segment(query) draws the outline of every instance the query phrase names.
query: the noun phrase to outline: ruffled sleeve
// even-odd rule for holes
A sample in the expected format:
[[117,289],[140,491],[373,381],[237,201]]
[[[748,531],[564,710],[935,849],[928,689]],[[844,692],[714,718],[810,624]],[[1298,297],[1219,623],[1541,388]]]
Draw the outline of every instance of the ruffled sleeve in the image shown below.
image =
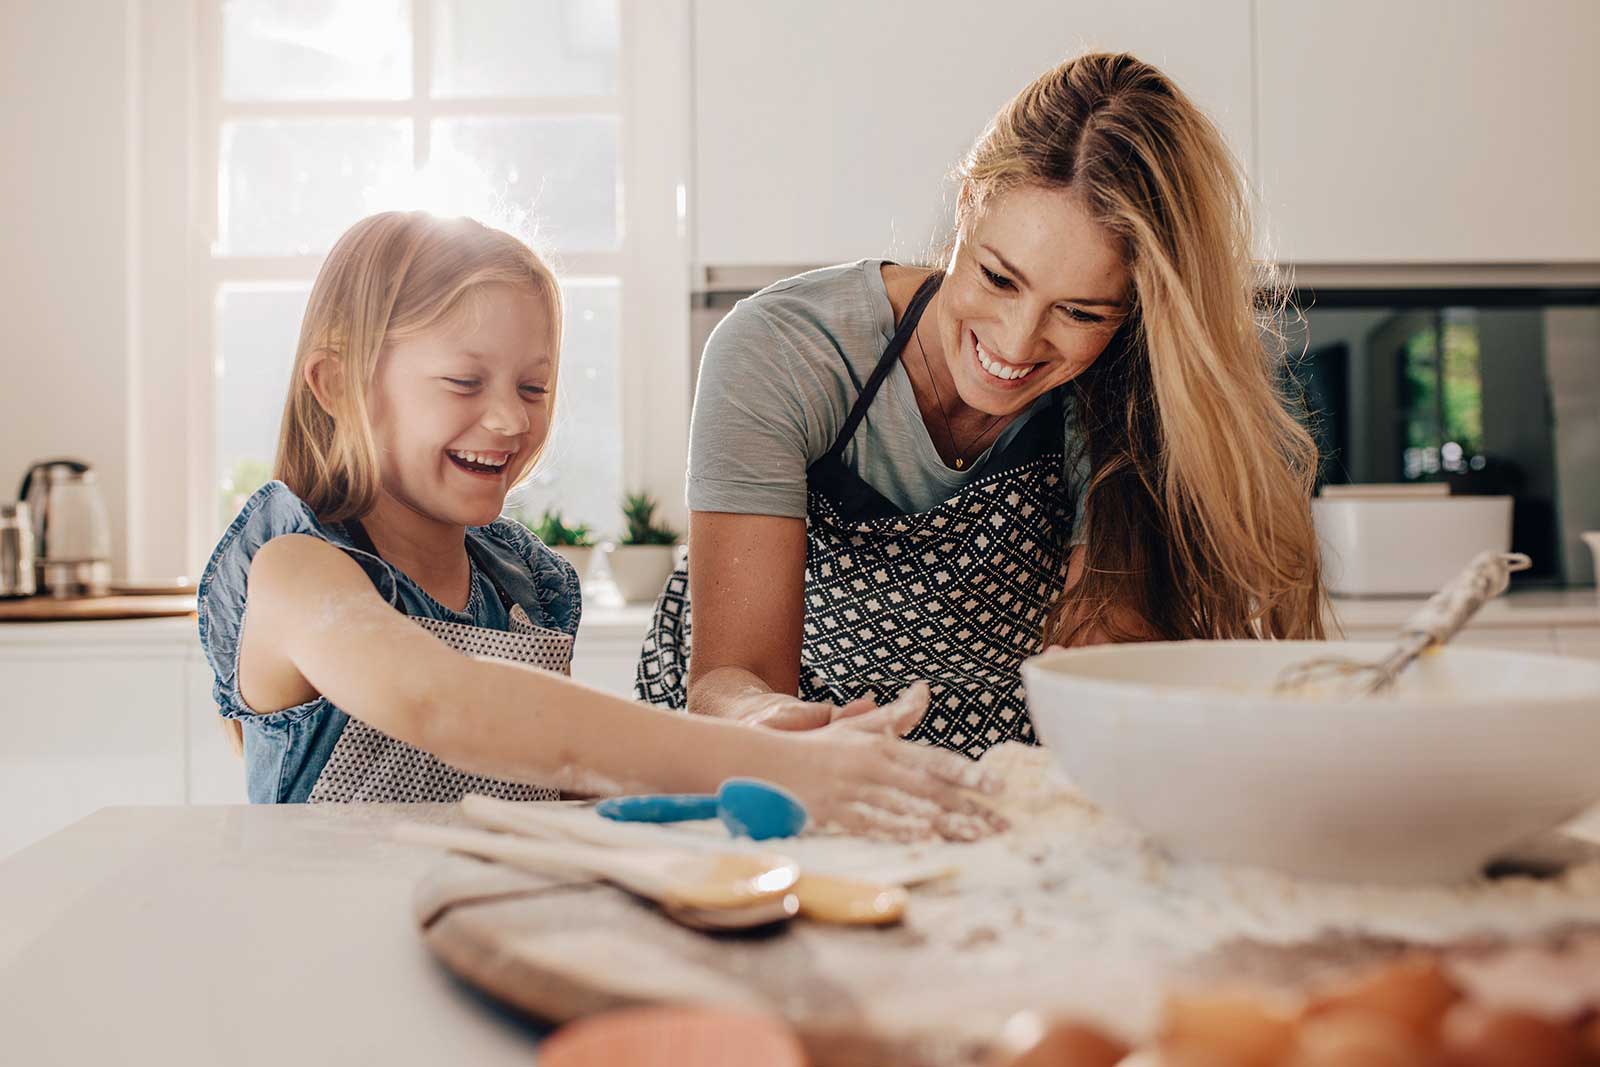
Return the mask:
[[203,571],[198,588],[199,639],[214,675],[213,696],[223,717],[248,718],[266,725],[270,722],[292,722],[312,714],[327,704],[323,698],[266,715],[256,715],[241,698],[238,681],[239,644],[246,608],[249,569],[255,554],[271,539],[288,534],[307,534],[331,541],[308,507],[284,483],[272,480],[251,496],[227,529]]

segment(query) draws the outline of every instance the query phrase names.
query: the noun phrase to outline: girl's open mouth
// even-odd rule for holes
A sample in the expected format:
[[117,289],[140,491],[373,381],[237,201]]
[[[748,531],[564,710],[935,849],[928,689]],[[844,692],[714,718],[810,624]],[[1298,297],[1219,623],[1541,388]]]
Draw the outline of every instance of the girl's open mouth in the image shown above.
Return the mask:
[[460,450],[447,450],[447,456],[459,468],[467,472],[480,476],[497,477],[504,473],[512,453],[505,452],[479,452]]

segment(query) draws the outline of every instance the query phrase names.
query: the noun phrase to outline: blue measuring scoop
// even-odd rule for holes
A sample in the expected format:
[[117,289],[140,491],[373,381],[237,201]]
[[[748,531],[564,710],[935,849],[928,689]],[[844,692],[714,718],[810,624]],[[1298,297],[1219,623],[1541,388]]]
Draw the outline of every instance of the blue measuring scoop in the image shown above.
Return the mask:
[[788,792],[771,783],[749,778],[735,778],[724,781],[715,795],[643,795],[606,799],[594,809],[603,817],[617,821],[662,823],[719,818],[733,836],[758,840],[795,836],[805,827],[808,817],[805,807]]

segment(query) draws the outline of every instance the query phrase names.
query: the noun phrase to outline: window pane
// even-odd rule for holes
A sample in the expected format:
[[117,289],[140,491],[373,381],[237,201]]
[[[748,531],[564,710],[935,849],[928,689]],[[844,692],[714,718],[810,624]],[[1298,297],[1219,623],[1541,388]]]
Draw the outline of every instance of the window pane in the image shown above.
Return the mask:
[[221,286],[217,299],[216,418],[216,480],[221,522],[230,521],[250,492],[267,480],[272,463],[301,320],[310,291],[310,284],[230,284]]
[[610,95],[616,93],[618,41],[618,6],[615,0],[433,0],[434,66],[434,96],[442,97]]
[[224,97],[231,100],[392,99],[411,95],[411,51],[410,2],[403,0],[223,0],[222,15]]
[[621,526],[622,467],[619,344],[620,285],[614,278],[567,282],[564,286],[565,315],[555,422],[550,441],[530,482],[512,498],[509,508],[533,521],[548,507],[560,511],[568,523],[586,522],[599,538],[616,536]]
[[227,255],[267,255],[308,254],[326,251],[345,229],[369,212],[387,188],[406,184],[413,169],[411,129],[405,120],[250,120],[225,123],[222,129],[219,202],[219,253]]
[[433,165],[441,176],[450,176],[450,186],[478,202],[453,205],[461,213],[530,229],[539,245],[569,251],[606,251],[618,247],[619,122],[614,116],[584,116],[555,118],[437,120],[433,126]]

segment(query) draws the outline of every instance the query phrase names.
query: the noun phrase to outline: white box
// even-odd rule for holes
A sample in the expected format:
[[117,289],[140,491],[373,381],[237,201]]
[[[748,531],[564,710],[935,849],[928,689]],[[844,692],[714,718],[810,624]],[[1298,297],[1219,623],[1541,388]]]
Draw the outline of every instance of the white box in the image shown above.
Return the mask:
[[1421,497],[1343,495],[1318,497],[1311,505],[1321,550],[1326,589],[1337,595],[1425,595],[1437,591],[1483,550],[1510,551],[1513,501],[1510,496],[1443,496]]

